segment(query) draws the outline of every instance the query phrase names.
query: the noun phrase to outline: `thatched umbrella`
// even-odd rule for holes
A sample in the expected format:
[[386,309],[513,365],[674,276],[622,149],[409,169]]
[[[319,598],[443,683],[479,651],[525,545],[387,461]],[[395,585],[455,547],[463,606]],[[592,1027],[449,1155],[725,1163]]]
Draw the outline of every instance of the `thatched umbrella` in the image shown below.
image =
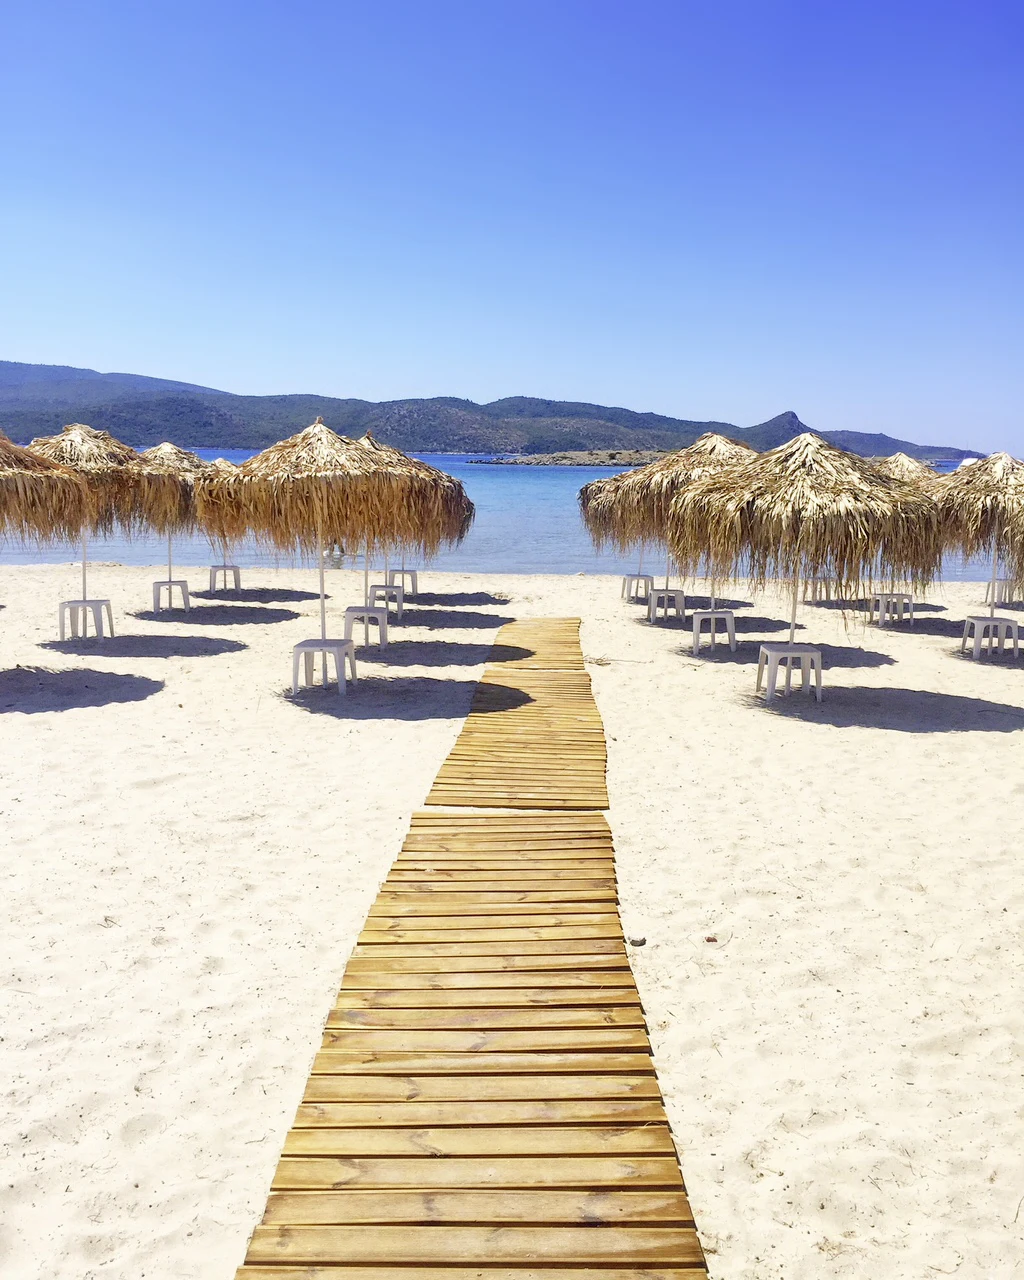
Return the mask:
[[278,548],[315,553],[319,560],[322,638],[326,638],[323,554],[325,542],[365,547],[367,552],[394,545],[416,546],[429,556],[444,543],[457,541],[466,524],[465,495],[460,484],[440,485],[422,471],[423,464],[380,457],[376,451],[333,432],[318,418],[313,425],[242,463],[235,472],[202,476],[196,485],[198,518],[203,527],[221,527],[230,538],[250,533]]
[[898,452],[890,456],[872,460],[876,469],[896,479],[917,484],[931,484],[939,478],[937,472],[925,463],[902,452]]
[[139,522],[138,510],[139,456],[135,450],[112,437],[109,433],[78,423],[66,425],[58,436],[33,439],[28,446],[30,451],[79,475],[90,492],[90,516],[81,528],[82,550],[82,598],[87,599],[88,532],[108,533],[119,523],[129,534]]
[[[157,532],[166,533],[168,552],[168,584],[173,579],[172,540],[175,533],[194,528],[196,520],[195,485],[197,477],[214,472],[213,464],[167,441],[141,452],[140,456],[143,469],[138,499],[142,514]],[[164,483],[156,484],[157,477],[162,477]]]
[[15,444],[0,432],[0,532],[17,537],[42,541],[69,540],[77,537],[90,514],[89,492],[80,477],[51,461]]
[[[355,442],[368,450],[382,462],[396,466],[401,471],[411,469],[445,494],[444,508],[446,524],[445,541],[449,543],[460,543],[471,527],[475,514],[474,505],[467,496],[461,483],[447,473],[378,440],[368,431]],[[402,557],[402,569],[406,568],[404,547]]]
[[[716,433],[707,432],[690,446],[667,455],[645,466],[591,482],[580,489],[578,497],[582,518],[598,550],[607,541],[622,551],[649,541],[665,540],[672,500],[683,487],[723,467],[747,460],[756,455],[753,449]],[[669,567],[666,563],[666,590],[669,582]]]
[[931,580],[939,568],[941,553],[936,506],[930,496],[917,487],[883,474],[864,459],[837,448],[813,433],[804,433],[775,449],[710,474],[678,492],[670,513],[670,544],[679,563],[692,565],[705,558],[716,574],[734,576],[742,564],[754,585],[762,588],[769,579],[786,579],[792,583],[791,644],[795,636],[796,614],[802,580],[812,577],[830,581],[844,594],[859,595],[879,571],[906,579],[919,586]]
[[1008,575],[1015,583],[1024,580],[1024,463],[1003,451],[962,467],[944,479],[937,497],[943,537],[947,546],[961,550],[967,557],[983,552],[990,552],[992,557],[990,616],[994,616],[999,560],[1004,558]]

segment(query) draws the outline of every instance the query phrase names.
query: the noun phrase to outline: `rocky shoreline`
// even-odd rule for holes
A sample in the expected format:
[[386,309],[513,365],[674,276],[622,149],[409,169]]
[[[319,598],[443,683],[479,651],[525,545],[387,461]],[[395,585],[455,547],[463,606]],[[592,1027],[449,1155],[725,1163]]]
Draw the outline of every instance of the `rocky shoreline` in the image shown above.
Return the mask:
[[473,464],[481,465],[554,466],[571,466],[586,467],[605,466],[626,469],[645,465],[665,456],[671,450],[588,450],[560,452],[551,454],[534,454],[472,459]]

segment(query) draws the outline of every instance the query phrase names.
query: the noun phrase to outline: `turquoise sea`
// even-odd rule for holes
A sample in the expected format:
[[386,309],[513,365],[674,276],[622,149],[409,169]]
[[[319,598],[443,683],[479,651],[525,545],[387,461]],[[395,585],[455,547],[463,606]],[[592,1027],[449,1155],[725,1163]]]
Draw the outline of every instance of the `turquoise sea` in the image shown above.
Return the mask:
[[[577,491],[587,481],[622,470],[615,467],[527,466],[485,465],[473,461],[474,455],[422,454],[421,458],[461,479],[476,506],[476,522],[461,547],[439,554],[432,564],[441,570],[498,573],[618,573],[637,568],[637,556],[624,557],[613,551],[596,552],[578,516]],[[150,534],[128,540],[120,535],[90,540],[90,560],[154,566],[166,562],[166,539]],[[77,559],[78,547],[60,544],[39,549],[9,544],[0,549],[0,560],[10,563],[57,562]],[[185,567],[211,564],[211,548],[204,537],[194,536],[174,539],[174,562]],[[233,548],[232,559],[245,567],[261,563],[283,566],[298,564],[300,558],[279,555],[250,543]],[[986,563],[948,562],[945,576],[955,579],[986,580],[990,574]],[[241,463],[255,451],[198,449],[200,455],[211,459],[220,455]],[[651,572],[664,567],[664,552],[653,547],[644,555]]]

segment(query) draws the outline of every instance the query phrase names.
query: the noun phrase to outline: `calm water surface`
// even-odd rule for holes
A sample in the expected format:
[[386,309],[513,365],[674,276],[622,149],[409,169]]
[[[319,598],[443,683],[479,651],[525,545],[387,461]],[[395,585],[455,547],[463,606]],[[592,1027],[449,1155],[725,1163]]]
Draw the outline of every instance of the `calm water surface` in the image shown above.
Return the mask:
[[[461,480],[476,506],[475,524],[460,548],[440,553],[431,564],[441,570],[502,573],[618,573],[637,568],[637,556],[624,557],[612,551],[596,552],[579,518],[576,495],[581,485],[595,478],[615,474],[622,467],[490,466],[472,462],[473,455],[416,455]],[[166,538],[146,534],[130,541],[117,534],[90,540],[90,559],[136,565],[166,564]],[[37,550],[12,544],[3,547],[0,556],[7,563],[60,562],[77,559],[77,546],[58,544]],[[174,562],[185,567],[211,564],[211,546],[201,535],[174,539]],[[246,567],[260,563],[289,567],[302,562],[299,557],[280,555],[249,543],[232,548],[232,560]],[[945,567],[945,577],[963,580],[986,580],[990,569],[984,561],[965,564],[952,558]],[[222,456],[237,464],[256,451],[197,449],[198,454],[209,459]],[[645,564],[653,573],[664,566],[664,552],[653,547],[645,553]]]

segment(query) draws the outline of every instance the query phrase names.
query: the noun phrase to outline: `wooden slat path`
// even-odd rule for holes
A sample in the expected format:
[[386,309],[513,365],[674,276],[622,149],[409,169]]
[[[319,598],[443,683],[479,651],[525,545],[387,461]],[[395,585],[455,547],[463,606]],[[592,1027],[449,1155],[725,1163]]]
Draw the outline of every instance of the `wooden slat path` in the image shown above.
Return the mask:
[[[643,1011],[630,970],[619,918],[611,834],[604,816],[604,737],[582,664],[576,620],[552,619],[504,626],[495,645],[517,656],[486,672],[467,724],[427,803],[492,809],[499,804],[496,779],[506,780],[500,812],[448,812],[434,806],[418,813],[349,961],[268,1199],[237,1280],[641,1280],[693,1280],[706,1272],[652,1060]],[[510,714],[488,700],[527,690],[533,710],[526,737],[540,748],[558,746],[538,763],[527,743],[519,770],[500,724]]]

